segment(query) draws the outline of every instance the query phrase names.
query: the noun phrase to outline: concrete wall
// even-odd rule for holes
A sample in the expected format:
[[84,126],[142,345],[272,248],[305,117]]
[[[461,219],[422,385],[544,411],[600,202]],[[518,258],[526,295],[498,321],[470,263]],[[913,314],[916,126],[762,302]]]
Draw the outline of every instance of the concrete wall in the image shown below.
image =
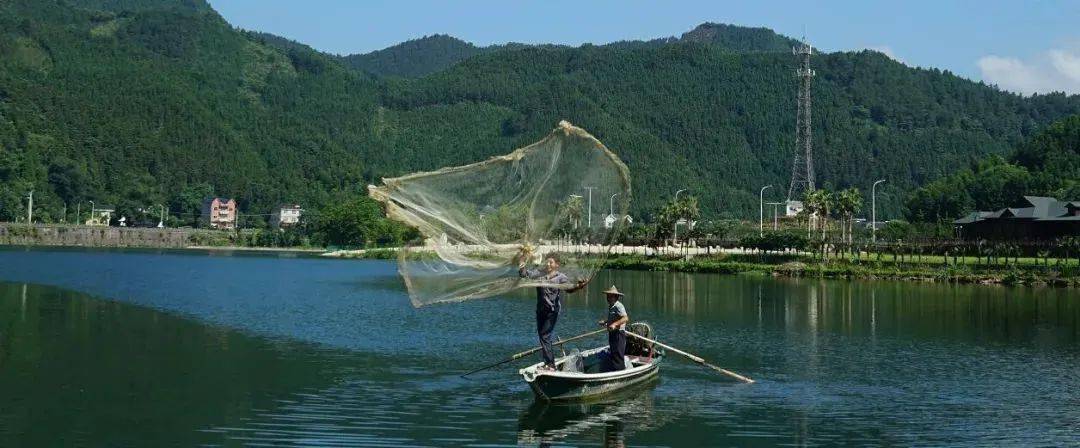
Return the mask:
[[201,243],[210,236],[206,230],[186,229],[172,229],[113,227],[96,227],[61,225],[36,225],[29,227],[23,224],[0,223],[0,245],[34,245],[100,247],[144,247],[181,248]]

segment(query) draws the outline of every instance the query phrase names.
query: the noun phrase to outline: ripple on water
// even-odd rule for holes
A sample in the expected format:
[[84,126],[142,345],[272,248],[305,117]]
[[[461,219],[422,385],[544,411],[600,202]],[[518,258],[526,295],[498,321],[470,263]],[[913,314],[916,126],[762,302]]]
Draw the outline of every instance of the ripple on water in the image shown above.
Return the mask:
[[[921,445],[1076,445],[1080,419],[1080,304],[1075,292],[891,283],[813,281],[654,273],[605,272],[597,285],[624,284],[631,317],[651,321],[660,338],[759,381],[753,385],[739,385],[672,356],[663,365],[660,383],[613,402],[563,406],[537,404],[512,367],[495,369],[465,381],[457,374],[534,344],[529,297],[506,297],[417,310],[409,306],[390,263],[292,259],[179,256],[167,254],[0,252],[0,278],[59,285],[118,301],[87,300],[74,309],[61,299],[37,312],[9,289],[0,298],[0,329],[15,328],[22,339],[1,339],[9,364],[0,364],[0,375],[20,390],[0,386],[0,397],[19,395],[28,403],[48,403],[58,387],[73,380],[24,362],[19,372],[5,371],[12,361],[64,357],[63,364],[92,369],[114,357],[115,370],[99,372],[114,399],[152,391],[213,389],[223,410],[175,431],[199,429],[211,443],[292,446],[415,446],[539,444],[600,445],[621,442],[634,446]],[[583,330],[604,308],[594,288],[569,298],[559,323],[564,336]],[[170,375],[159,366],[182,353],[195,369],[200,362],[227,370],[204,383],[193,384],[190,375]],[[61,409],[56,421],[70,422],[114,412],[103,404],[76,400],[69,407],[30,406],[32,412]],[[70,430],[88,445],[107,444],[90,425]],[[158,372],[154,388],[126,389],[145,372]],[[7,427],[31,421],[0,409]],[[130,427],[92,419],[115,434]],[[133,333],[147,339],[145,346],[125,345]],[[48,336],[65,331],[71,338],[51,343]],[[149,315],[124,303],[166,312]],[[77,354],[56,347],[79,347]]]

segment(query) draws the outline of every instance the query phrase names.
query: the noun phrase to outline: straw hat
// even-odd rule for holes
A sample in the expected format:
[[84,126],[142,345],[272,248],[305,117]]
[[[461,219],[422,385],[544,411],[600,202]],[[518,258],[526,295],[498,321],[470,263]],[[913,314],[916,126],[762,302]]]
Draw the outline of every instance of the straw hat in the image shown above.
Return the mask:
[[618,290],[613,284],[609,289],[603,292],[606,295],[611,295],[624,296],[624,294],[618,291]]

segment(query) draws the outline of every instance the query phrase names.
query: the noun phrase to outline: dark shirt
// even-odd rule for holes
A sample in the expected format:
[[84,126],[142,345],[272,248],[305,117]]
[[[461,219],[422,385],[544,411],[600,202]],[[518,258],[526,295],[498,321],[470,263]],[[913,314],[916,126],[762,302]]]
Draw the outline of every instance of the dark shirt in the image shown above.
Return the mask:
[[[537,311],[557,311],[561,306],[561,301],[566,293],[565,289],[554,287],[537,287]],[[564,274],[557,271],[551,274],[546,275],[542,273],[537,269],[523,269],[519,269],[519,275],[524,278],[537,279],[543,279],[545,283],[562,284],[566,284],[570,283],[570,279]]]

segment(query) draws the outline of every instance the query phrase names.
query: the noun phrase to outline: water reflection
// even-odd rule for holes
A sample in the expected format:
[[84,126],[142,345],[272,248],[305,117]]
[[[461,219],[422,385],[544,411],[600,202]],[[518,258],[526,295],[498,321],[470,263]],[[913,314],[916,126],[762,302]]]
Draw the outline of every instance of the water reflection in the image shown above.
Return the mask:
[[[634,387],[584,403],[555,403],[537,400],[522,413],[518,420],[518,445],[536,445],[544,447],[565,443],[569,440],[580,440],[583,433],[602,433],[602,447],[627,447],[627,426],[640,430],[659,423],[654,416],[654,400],[651,392],[658,382],[658,376],[654,378]],[[595,430],[603,427],[603,432]]]

